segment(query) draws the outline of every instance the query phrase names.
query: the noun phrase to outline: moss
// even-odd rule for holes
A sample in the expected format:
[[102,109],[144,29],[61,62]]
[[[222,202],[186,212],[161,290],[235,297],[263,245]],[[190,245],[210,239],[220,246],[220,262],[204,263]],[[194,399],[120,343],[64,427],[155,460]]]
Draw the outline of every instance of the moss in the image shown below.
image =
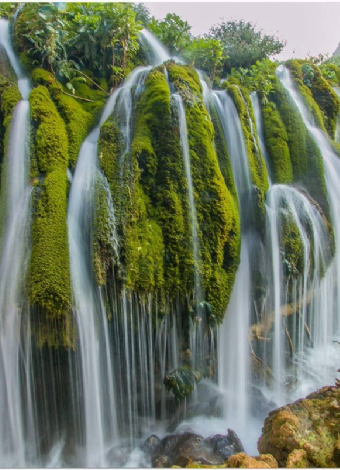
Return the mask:
[[309,88],[303,84],[303,80],[302,67],[305,61],[298,61],[288,61],[287,65],[291,71],[295,83],[297,84],[299,91],[302,95],[306,104],[315,117],[316,122],[321,128],[326,129],[330,137],[334,140],[337,119],[340,111],[340,101],[336,94],[325,78],[323,78],[321,71],[317,66],[308,62],[313,71],[313,77],[311,80],[311,86]]
[[41,68],[38,68],[33,71],[32,76],[33,80],[38,84],[44,85],[48,88],[60,114],[66,125],[69,145],[69,166],[75,167],[81,144],[86,137],[98,116],[98,111],[102,109],[104,93],[101,93],[99,102],[96,104],[97,112],[91,112],[91,107],[87,106],[80,101],[67,95],[63,94],[61,85],[58,85],[52,74]]
[[340,390],[335,387],[324,387],[324,388],[306,397],[306,399],[300,400],[270,413],[264,424],[263,432],[258,442],[258,451],[271,453],[277,460],[280,467],[286,467],[286,463],[291,463],[294,452],[302,450],[299,455],[313,467],[322,468],[332,468],[336,467],[334,460],[334,448],[338,439]]
[[269,156],[271,169],[275,183],[284,184],[290,184],[293,180],[293,170],[289,150],[287,133],[279,113],[274,103],[269,102],[265,106],[262,101],[262,112],[264,135],[266,148]]
[[274,92],[272,98],[280,115],[282,121],[285,127],[288,139],[287,141],[289,149],[290,158],[293,170],[293,182],[301,184],[305,187],[312,198],[316,200],[330,221],[330,213],[327,198],[327,192],[324,175],[323,160],[319,148],[309,133],[296,106],[289,97],[288,93],[276,78],[274,82]]
[[8,80],[4,76],[0,75],[0,158],[1,172],[0,201],[0,234],[1,236],[5,225],[5,220],[7,216],[6,211],[6,195],[8,191],[8,183],[6,175],[7,159],[7,151],[10,135],[10,126],[13,113],[16,106],[22,98],[20,93],[16,84]]
[[[265,194],[268,188],[268,176],[266,167],[260,148],[256,131],[255,122],[250,99],[247,90],[236,85],[231,85],[226,82],[225,88],[233,100],[239,115],[246,145],[249,162],[249,167],[253,183],[257,189],[258,204],[263,216],[264,212],[264,208]],[[252,132],[251,126],[254,128]]]
[[286,61],[286,65],[289,69],[293,80],[300,94],[301,95],[308,110],[313,117],[313,119],[318,126],[325,131],[325,126],[322,113],[321,113],[320,109],[315,102],[311,90],[304,84],[303,80],[302,65],[303,61],[293,60]]
[[281,249],[284,259],[284,271],[286,276],[297,276],[297,274],[303,274],[304,264],[304,245],[298,228],[291,214],[287,211],[281,214]]
[[56,318],[68,315],[70,310],[71,302],[68,241],[66,220],[67,214],[67,181],[66,170],[68,163],[68,143],[65,125],[50,97],[48,90],[41,85],[32,90],[30,98],[32,118],[36,127],[34,141],[39,171],[44,175],[35,191],[33,211],[32,240],[32,250],[30,267],[29,290],[30,303],[43,312],[47,319],[52,321]]
[[183,83],[190,83],[187,77],[189,76],[194,84],[192,88],[187,84],[189,94],[184,91],[184,95],[192,94],[194,99],[184,100],[188,130],[191,168],[198,222],[201,253],[201,264],[200,269],[207,300],[213,307],[216,318],[221,321],[230,296],[239,259],[240,224],[237,203],[226,185],[219,166],[214,146],[214,129],[202,100],[201,89],[194,79],[195,75],[188,73],[188,67],[183,68],[184,79],[179,79],[181,67],[168,63],[169,77],[174,86],[179,86],[183,89]]
[[225,139],[221,123],[217,112],[215,107],[211,105],[209,108],[209,111],[214,129],[215,133],[214,137],[215,151],[218,159],[218,163],[224,179],[226,185],[230,192],[233,196],[235,201],[238,201],[237,195],[231,164]]

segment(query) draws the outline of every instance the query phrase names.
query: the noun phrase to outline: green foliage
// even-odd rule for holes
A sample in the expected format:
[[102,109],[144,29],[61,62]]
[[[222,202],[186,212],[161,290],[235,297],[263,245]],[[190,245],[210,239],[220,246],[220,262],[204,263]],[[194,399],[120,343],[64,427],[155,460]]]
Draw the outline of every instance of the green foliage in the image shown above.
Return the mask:
[[18,6],[16,3],[10,2],[12,3],[6,2],[1,2],[0,5],[0,17],[3,18],[10,19],[14,14]]
[[155,20],[155,18],[152,18],[148,26],[150,30],[169,50],[171,54],[181,54],[190,45],[192,37],[190,31],[191,27],[187,22],[182,20],[178,15],[174,14],[168,13],[164,19],[160,21]]
[[202,36],[193,39],[191,43],[183,54],[186,59],[191,62],[192,65],[207,72],[212,82],[214,82],[216,76],[220,74],[224,60],[226,60],[221,42],[217,39],[206,36]]
[[222,44],[224,49],[224,53],[228,58],[224,62],[224,73],[228,72],[233,68],[248,68],[257,62],[281,52],[286,43],[281,41],[273,36],[267,35],[261,31],[256,31],[255,26],[249,22],[231,20],[212,27],[209,32],[210,36],[219,40]]
[[150,13],[149,9],[148,8],[145,3],[133,3],[133,8],[136,14],[136,21],[140,22],[144,27],[147,27],[151,20]]
[[173,393],[175,397],[176,405],[178,405],[193,392],[195,384],[199,383],[204,377],[200,371],[193,371],[189,366],[182,366],[184,367],[179,367],[172,372],[166,375],[163,382],[167,390],[168,391]]
[[[67,181],[66,170],[68,163],[68,143],[65,125],[51,99],[48,91],[45,87],[40,85],[31,92],[30,100],[31,106],[31,115],[36,127],[34,138],[35,150],[39,169],[45,176],[40,178],[40,182],[34,193],[32,234],[32,250],[30,266],[29,287],[29,295],[30,303],[41,310],[40,315],[46,315],[46,321],[54,321],[59,317],[69,315],[71,302],[68,242],[66,216],[67,218]],[[62,325],[67,325],[69,321],[64,321]]]

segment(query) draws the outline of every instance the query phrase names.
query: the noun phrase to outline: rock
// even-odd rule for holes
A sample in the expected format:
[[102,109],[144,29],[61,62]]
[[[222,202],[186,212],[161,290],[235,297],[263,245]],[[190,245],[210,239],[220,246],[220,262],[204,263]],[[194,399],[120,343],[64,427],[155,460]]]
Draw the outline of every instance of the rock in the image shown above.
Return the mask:
[[[286,467],[288,463],[296,465],[298,456],[306,462],[308,462],[308,466],[325,468],[337,466],[339,456],[338,431],[340,427],[340,389],[334,387],[325,387],[309,395],[305,398],[271,412],[265,421],[261,436],[258,442],[258,449],[260,453],[271,453],[276,459],[280,467]],[[301,449],[305,452],[297,454],[293,452]]]
[[152,467],[157,468],[168,468],[172,466],[172,462],[169,456],[168,455],[160,454],[159,455],[155,455],[152,459]]
[[310,465],[306,451],[302,449],[296,449],[288,455],[286,466],[286,468],[308,468]]
[[214,452],[225,460],[231,456],[240,452],[244,452],[243,446],[240,440],[234,431],[228,428],[228,434],[224,435],[218,434],[213,436],[206,439],[206,442],[210,444]]
[[154,435],[151,435],[144,443],[141,448],[146,454],[152,455],[156,454],[159,450],[161,446],[161,441],[158,436]]
[[272,455],[265,455],[261,454],[257,457],[251,457],[243,452],[234,455],[229,458],[226,463],[226,468],[278,468],[278,464]]
[[253,416],[264,420],[265,417],[268,416],[269,412],[276,408],[276,406],[274,402],[266,398],[263,394],[260,389],[252,385],[249,389],[249,394],[251,406],[251,412]]
[[184,467],[193,461],[203,465],[220,465],[224,460],[219,456],[214,454],[210,445],[206,443],[204,437],[193,433],[187,432],[182,434],[173,451],[174,452],[173,456],[174,458],[173,463],[182,467]]

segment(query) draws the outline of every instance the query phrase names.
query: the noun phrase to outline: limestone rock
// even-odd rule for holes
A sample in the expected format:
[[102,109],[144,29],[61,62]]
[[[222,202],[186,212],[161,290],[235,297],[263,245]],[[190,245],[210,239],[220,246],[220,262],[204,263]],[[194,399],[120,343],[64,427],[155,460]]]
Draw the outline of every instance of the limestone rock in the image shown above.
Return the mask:
[[[305,398],[271,412],[265,421],[262,434],[258,442],[259,453],[271,453],[276,459],[280,467],[286,467],[290,465],[301,466],[334,468],[339,465],[339,450],[338,431],[340,427],[340,389],[329,385],[309,395]],[[302,450],[305,452],[293,452]]]
[[226,468],[278,468],[277,462],[272,455],[264,454],[266,455],[261,454],[257,457],[253,457],[249,456],[243,452],[234,455],[230,457],[227,461]]

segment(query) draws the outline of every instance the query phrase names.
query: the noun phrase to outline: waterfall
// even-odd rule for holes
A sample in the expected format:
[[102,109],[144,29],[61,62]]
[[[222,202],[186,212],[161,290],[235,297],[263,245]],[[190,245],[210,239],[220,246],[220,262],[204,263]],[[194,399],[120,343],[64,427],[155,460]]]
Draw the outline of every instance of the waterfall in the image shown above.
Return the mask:
[[263,155],[267,170],[269,186],[273,185],[272,184],[272,179],[269,161],[269,156],[265,145],[265,141],[263,128],[261,111],[259,99],[257,92],[252,92],[250,95],[251,100],[254,112],[255,120],[256,125],[257,129],[258,138],[262,155]]
[[33,399],[31,385],[31,358],[29,322],[27,318],[28,312],[23,312],[25,299],[24,290],[25,275],[28,262],[31,188],[29,182],[29,121],[30,109],[28,99],[30,88],[28,80],[23,74],[10,42],[9,24],[6,20],[0,19],[0,43],[4,48],[18,79],[19,88],[23,98],[16,106],[11,120],[2,178],[2,205],[4,225],[2,232],[0,268],[0,299],[1,327],[0,346],[1,350],[0,365],[0,402],[2,413],[0,428],[0,444],[1,466],[25,466],[29,455],[34,457],[35,436]]
[[[340,295],[339,288],[340,260],[340,253],[337,248],[334,258],[325,275],[320,282],[319,296],[317,292],[312,318],[314,317],[311,330],[314,346],[313,352],[309,350],[304,355],[302,351],[297,359],[300,364],[300,369],[304,376],[304,387],[301,380],[302,391],[315,389],[321,382],[326,383],[332,382],[337,368],[334,358],[336,345],[332,343],[335,335],[339,335],[340,315]],[[339,247],[340,237],[340,208],[338,202],[340,195],[340,162],[338,157],[334,152],[331,146],[331,142],[322,130],[316,127],[301,97],[295,88],[287,67],[280,66],[276,73],[282,84],[289,94],[292,101],[298,109],[308,131],[320,150],[323,159],[326,182],[331,215],[334,231],[335,245]],[[318,356],[318,360],[314,364],[311,359]],[[297,393],[301,392],[301,388]]]
[[252,305],[250,268],[252,252],[256,246],[257,240],[249,223],[249,215],[251,211],[251,195],[252,185],[247,152],[241,124],[235,105],[226,91],[213,91],[212,96],[222,127],[227,145],[240,206],[241,220],[241,257],[230,301],[222,324],[219,331],[218,368],[219,385],[225,396],[224,407],[225,418],[230,426],[238,433],[245,443],[249,428],[249,393],[247,387],[249,372],[249,356],[248,333]]
[[146,29],[143,29],[140,34],[140,39],[144,45],[144,50],[148,58],[148,62],[154,66],[157,66],[170,59],[169,54],[165,48],[155,36],[151,32]]
[[[110,463],[110,449],[121,435],[120,431],[125,428],[118,419],[117,414],[120,406],[127,407],[127,416],[123,415],[129,423],[128,432],[131,443],[138,433],[136,428],[137,414],[137,401],[135,373],[137,361],[133,335],[133,322],[135,302],[131,304],[124,294],[120,308],[123,316],[124,340],[119,339],[119,322],[114,318],[114,339],[120,344],[113,344],[109,331],[108,315],[103,300],[101,290],[96,284],[92,262],[92,226],[96,185],[104,178],[98,166],[97,145],[101,125],[113,114],[119,117],[119,126],[126,145],[121,156],[121,167],[131,146],[132,90],[136,87],[135,94],[141,88],[151,66],[136,68],[122,85],[112,95],[104,108],[100,122],[82,144],[73,178],[69,199],[68,218],[68,226],[71,266],[71,275],[79,337],[79,346],[76,352],[76,363],[81,371],[82,380],[78,394],[84,398],[86,466],[106,465]],[[168,58],[164,49],[149,32],[143,30],[142,34],[149,46],[154,66]],[[113,360],[117,352],[125,363],[125,371],[121,371],[127,374],[126,390],[120,389],[121,376],[114,373],[115,368]],[[111,199],[111,221],[113,226],[111,232],[115,235],[115,226],[114,210]],[[150,332],[140,338],[139,350],[141,354],[143,344]],[[112,243],[118,250],[118,241],[113,237]],[[143,363],[144,374],[150,364]],[[117,393],[124,401],[119,404]],[[145,313],[140,322],[147,320]],[[151,352],[148,360],[153,361]]]

